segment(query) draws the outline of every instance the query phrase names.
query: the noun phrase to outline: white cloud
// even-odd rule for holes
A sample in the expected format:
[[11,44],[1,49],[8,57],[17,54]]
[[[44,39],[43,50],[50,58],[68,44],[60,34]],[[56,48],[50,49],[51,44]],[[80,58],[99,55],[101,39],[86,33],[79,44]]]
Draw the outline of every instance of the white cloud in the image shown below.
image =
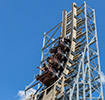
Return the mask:
[[[25,91],[23,90],[19,90],[21,91],[18,91],[19,100],[24,100],[25,98]],[[34,94],[36,90],[32,88],[26,92],[26,97],[30,96],[32,93]]]
[[25,96],[25,92],[21,90],[19,91],[18,92],[19,100],[24,100]]
[[105,75],[102,71],[101,73],[101,80],[104,85],[105,83]]

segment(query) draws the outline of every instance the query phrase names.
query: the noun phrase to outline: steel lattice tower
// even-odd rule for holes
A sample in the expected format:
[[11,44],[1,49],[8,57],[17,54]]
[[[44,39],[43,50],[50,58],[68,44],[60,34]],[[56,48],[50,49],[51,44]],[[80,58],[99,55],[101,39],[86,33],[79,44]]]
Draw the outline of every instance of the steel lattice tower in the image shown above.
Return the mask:
[[[59,37],[62,37],[67,38],[71,40],[70,52],[69,52],[67,61],[64,67],[64,69],[61,75],[58,80],[51,85],[52,86],[47,87],[39,81],[38,81],[35,79],[30,85],[26,87],[25,92],[27,93],[28,90],[33,87],[38,86],[38,88],[36,92],[27,98],[24,99],[27,100],[104,100],[103,97],[103,92],[101,79],[100,72],[101,72],[100,67],[99,50],[98,46],[97,31],[96,27],[95,10],[90,7],[85,2],[80,6],[78,7],[75,2],[72,5],[72,10],[69,12],[68,13],[65,9],[63,12],[62,16],[62,21],[54,27],[49,31],[45,33],[44,32],[43,42],[42,53],[40,69],[42,67],[42,64],[50,54],[49,50],[54,47],[55,47],[58,41]],[[42,95],[43,93],[42,99],[38,99],[39,96]],[[41,69],[40,71],[40,75],[42,74]],[[51,89],[50,91],[48,90]]]

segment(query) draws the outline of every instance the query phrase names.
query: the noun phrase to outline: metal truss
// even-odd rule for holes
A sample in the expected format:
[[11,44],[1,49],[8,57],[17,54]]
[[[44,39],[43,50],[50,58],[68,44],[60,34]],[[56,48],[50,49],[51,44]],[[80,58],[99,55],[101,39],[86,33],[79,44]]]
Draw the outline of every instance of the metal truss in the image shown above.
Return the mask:
[[[103,100],[102,84],[100,76],[100,69],[99,52],[97,36],[96,24],[95,17],[95,10],[91,8],[87,5],[86,6],[86,2],[83,2],[85,3],[78,8],[77,6],[77,13],[80,12],[80,14],[76,16],[77,22],[76,31],[77,31],[76,37],[77,43],[76,41],[77,45],[75,48],[80,47],[77,49],[75,49],[75,55],[78,55],[78,59],[73,63],[77,63],[78,64],[72,67],[75,71],[75,73],[77,73],[76,77],[75,77],[68,83],[70,86],[69,90],[68,90],[70,94],[68,95],[69,99],[70,100]],[[80,33],[77,32],[79,32],[80,30]],[[70,65],[69,67],[71,67]],[[81,21],[78,21],[79,20]]]
[[[43,42],[42,52],[41,63],[40,67],[42,67],[42,63],[45,61],[48,56],[50,56],[49,50],[54,47],[55,47],[58,41],[59,37],[65,37],[71,40],[71,46],[67,62],[65,66],[64,65],[65,68],[62,74],[59,78],[54,84],[49,87],[43,86],[45,85],[40,82],[35,80],[30,85],[26,87],[25,91],[27,91],[31,88],[37,85],[38,85],[38,89],[37,90],[32,96],[33,99],[31,100],[35,100],[35,96],[36,96],[37,100],[39,100],[37,97],[43,93],[43,95],[44,95],[42,100],[89,100],[104,100],[103,96],[103,92],[101,79],[100,72],[101,72],[99,54],[98,42],[97,35],[96,21],[95,16],[95,10],[90,7],[85,2],[80,6],[79,7],[74,3],[73,3],[71,12],[66,13],[68,12],[64,10],[63,13],[63,20],[53,28],[49,31],[46,33],[44,33]],[[48,89],[51,88],[52,88],[51,92],[48,93]],[[42,73],[40,69],[40,71],[40,76]],[[25,99],[28,100],[30,99]]]

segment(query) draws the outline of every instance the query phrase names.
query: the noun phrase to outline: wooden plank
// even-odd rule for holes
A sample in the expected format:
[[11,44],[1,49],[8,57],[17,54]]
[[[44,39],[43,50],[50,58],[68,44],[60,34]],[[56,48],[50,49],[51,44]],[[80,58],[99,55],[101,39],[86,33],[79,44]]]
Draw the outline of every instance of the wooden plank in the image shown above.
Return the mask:
[[65,9],[63,12],[62,24],[62,28],[61,37],[65,37],[66,35],[66,29],[67,17],[67,11]]

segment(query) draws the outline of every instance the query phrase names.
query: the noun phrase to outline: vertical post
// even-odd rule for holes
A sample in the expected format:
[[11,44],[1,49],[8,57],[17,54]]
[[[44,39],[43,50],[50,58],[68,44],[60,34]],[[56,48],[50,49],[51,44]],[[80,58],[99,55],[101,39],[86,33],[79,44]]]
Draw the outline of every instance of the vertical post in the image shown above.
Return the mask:
[[61,37],[65,37],[66,35],[66,29],[67,17],[67,12],[68,11],[64,10],[62,16],[63,16],[62,21],[62,28]]
[[[45,41],[46,33],[44,32],[43,42],[42,49],[43,49],[45,45]],[[43,60],[44,54],[44,50],[42,50],[41,61]],[[40,75],[41,75],[42,71],[40,69],[39,74]],[[42,68],[42,62],[40,65],[40,68]],[[38,86],[38,90],[40,86],[40,85],[39,83]]]
[[89,85],[89,90],[90,98],[88,99],[92,100],[92,94],[91,81],[91,75],[90,70],[91,72],[90,67],[90,62],[89,55],[89,51],[88,38],[88,33],[87,20],[87,15],[86,2],[84,2],[85,14],[85,23],[86,35],[87,48],[87,54],[88,66],[89,70],[88,68],[89,79],[89,83],[88,81]]
[[[76,6],[76,3],[73,3],[72,6],[72,34],[71,32],[72,36],[72,40],[71,49],[74,53],[75,51],[75,44],[76,44],[73,40],[73,38],[76,39],[76,29],[75,31],[76,23],[76,19],[77,18],[73,17],[77,15],[77,10],[75,6]],[[72,61],[74,56],[72,55],[71,55],[70,58]]]
[[[95,10],[93,9],[94,22],[95,26],[95,31],[96,41],[96,45],[98,58],[99,71],[99,75],[102,75],[101,74],[100,61],[99,54],[98,41],[97,36],[97,32],[96,21],[95,14]],[[102,100],[104,100],[103,94],[103,90],[102,85],[101,76],[100,76],[100,80],[101,88],[101,92]]]
[[83,73],[82,71],[83,83],[83,100],[85,100],[85,76],[84,63],[84,58],[85,52],[83,53],[82,64],[82,69]]
[[[62,29],[61,36],[59,37],[64,37],[62,38],[66,37],[66,30],[67,18],[67,11],[65,9],[62,14],[63,18],[62,16]],[[64,96],[64,75],[61,79],[61,95]],[[63,96],[63,98],[64,98],[64,97]]]
[[33,100],[33,94],[31,94],[31,100]]
[[[71,36],[72,34],[71,41],[72,41],[71,44],[71,48],[70,48],[74,53],[75,51],[75,44],[76,44],[73,40],[74,37],[76,40],[76,29],[75,31],[76,23],[76,19],[77,18],[73,17],[77,15],[77,10],[75,6],[76,6],[76,3],[73,3],[72,6],[72,29]],[[72,61],[73,60],[73,56],[74,57],[70,52],[69,57]],[[71,95],[73,94],[70,94],[69,99],[70,100],[72,100]],[[71,66],[71,63],[67,62],[67,65]]]
[[[46,34],[44,31],[43,43],[42,49],[43,47],[44,49],[45,44],[45,40]],[[43,59],[44,55],[44,50],[42,50],[41,62]],[[41,69],[39,74],[40,76],[42,72]],[[41,63],[40,68],[42,68],[42,63]]]
[[63,97],[64,95],[64,75],[61,79],[62,83],[61,81],[61,93]]
[[44,91],[43,100],[47,99],[46,98],[46,92],[47,90]]
[[[70,59],[73,60],[74,55],[71,54],[71,51],[75,52],[75,43],[76,45],[75,41],[72,40],[75,39],[76,39],[76,29],[75,31],[76,23],[76,19],[77,18],[73,17],[77,15],[77,10],[75,6],[76,6],[76,3],[73,3],[72,6],[72,27],[71,31],[72,29],[71,36],[71,45],[70,49],[71,49],[69,56]],[[71,63],[67,62],[67,65],[70,66],[71,66]],[[68,73],[67,71],[66,73]]]
[[53,95],[51,100],[55,100],[56,90],[56,83],[53,87],[53,94],[51,95]]

